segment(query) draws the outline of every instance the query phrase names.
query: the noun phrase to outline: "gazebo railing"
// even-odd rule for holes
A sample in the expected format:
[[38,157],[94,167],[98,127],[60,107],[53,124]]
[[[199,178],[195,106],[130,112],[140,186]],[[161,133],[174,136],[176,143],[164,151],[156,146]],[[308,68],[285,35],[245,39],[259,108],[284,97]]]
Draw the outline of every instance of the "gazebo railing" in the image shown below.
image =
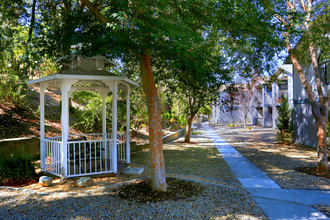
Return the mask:
[[117,134],[117,159],[123,161],[127,162],[127,136],[124,132],[124,134]]
[[99,140],[68,141],[68,177],[87,175],[100,174],[105,173],[114,172],[113,168],[113,164],[114,144],[114,140],[110,139],[103,139]]
[[[117,159],[123,161],[127,162],[127,144],[126,139],[127,141],[127,135],[125,133],[119,134],[121,133],[117,133]],[[107,134],[107,137],[110,139],[112,139],[112,134]]]
[[[114,172],[113,163],[122,162],[127,162],[127,152],[129,152],[126,141],[127,139],[127,134],[117,134],[117,161],[111,156],[114,155],[114,139],[112,139],[112,134],[93,133],[95,134],[81,134],[69,135],[69,139],[67,143],[67,176],[70,177],[105,173]],[[61,170],[62,164],[61,165],[62,149],[62,137],[60,136],[47,138],[42,141],[42,145],[44,153],[44,157],[41,157],[41,166],[42,170],[58,176],[62,174]]]
[[[117,133],[117,159],[121,160],[122,161],[127,161],[127,142],[126,144],[127,137],[126,133]],[[103,138],[103,134],[101,133],[94,133],[90,134],[81,134],[69,135],[69,140],[73,138],[79,140],[83,138],[87,140],[100,140]],[[107,133],[104,138],[107,139],[113,139],[111,133]]]
[[57,141],[57,137],[54,138],[49,138],[43,141],[42,142],[42,146],[44,149],[44,157],[41,157],[42,162],[41,163],[41,168],[44,172],[45,171],[54,175],[60,175],[61,173],[61,169],[62,165],[61,160],[62,153],[61,152],[62,147],[62,143],[61,141]]

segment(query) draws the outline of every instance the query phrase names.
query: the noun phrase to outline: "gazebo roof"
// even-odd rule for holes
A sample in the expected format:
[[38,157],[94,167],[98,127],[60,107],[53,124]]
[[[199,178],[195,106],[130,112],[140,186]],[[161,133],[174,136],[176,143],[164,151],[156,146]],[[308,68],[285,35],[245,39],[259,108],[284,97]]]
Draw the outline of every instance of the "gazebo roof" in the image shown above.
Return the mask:
[[112,81],[116,81],[120,82],[124,84],[128,84],[133,88],[138,86],[139,84],[125,77],[112,75],[92,75],[68,74],[64,74],[58,73],[60,74],[55,74],[44,77],[39,79],[33,80],[28,81],[28,84],[31,85],[35,84],[39,85],[41,83],[46,82],[48,83],[50,87],[56,88],[60,88],[60,81],[65,80],[79,80],[77,81],[79,82],[74,85],[80,84],[81,85],[83,84],[90,87],[93,84],[99,84],[99,87],[103,87],[102,82],[109,80]]
[[115,66],[115,64],[102,56],[97,56],[93,57],[74,57],[70,63],[66,63],[65,66],[69,68],[62,71],[58,73],[37,79],[28,81],[29,86],[34,84],[39,85],[42,83],[47,83],[50,88],[59,89],[62,81],[71,80],[77,80],[73,87],[79,90],[103,88],[106,87],[105,82],[110,81],[116,81],[125,85],[128,85],[133,88],[138,86],[139,84],[127,78],[122,76],[118,76],[104,69],[108,65]]

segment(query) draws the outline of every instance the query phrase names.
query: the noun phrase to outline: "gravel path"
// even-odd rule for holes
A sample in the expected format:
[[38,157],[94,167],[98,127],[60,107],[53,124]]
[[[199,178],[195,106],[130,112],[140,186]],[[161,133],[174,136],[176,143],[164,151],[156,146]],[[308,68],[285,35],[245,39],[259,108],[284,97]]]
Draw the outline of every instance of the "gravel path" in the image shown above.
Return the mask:
[[266,129],[258,127],[255,127],[250,131],[241,127],[229,128],[223,124],[210,125],[217,133],[220,136],[243,155],[273,179],[278,184],[283,188],[288,189],[305,189],[330,190],[330,179],[318,177],[295,171],[296,168],[301,167],[305,167],[316,166],[316,149],[297,145],[291,145],[277,144],[275,137],[276,131],[272,129]]
[[200,183],[204,189],[199,195],[183,200],[143,204],[132,201],[127,201],[118,197],[112,192],[113,188],[108,189],[79,192],[47,193],[40,193],[24,189],[0,189],[0,202],[1,206],[0,211],[1,218],[6,219],[100,219],[104,218],[119,219],[144,219],[148,218],[171,219],[208,219],[212,218],[225,219],[266,219],[262,211],[258,208],[245,191],[238,189],[228,188],[216,184]]
[[[74,187],[72,179],[62,184],[57,179],[52,187],[47,188],[34,184],[24,188],[16,188],[0,187],[0,219],[110,219],[145,219],[149,218],[158,219],[267,219],[262,211],[240,185],[234,175],[208,139],[198,136],[193,136],[192,141],[199,141],[203,144],[186,144],[178,143],[164,145],[164,152],[167,175],[178,178],[198,182],[204,190],[196,196],[186,199],[175,201],[168,201],[153,203],[140,203],[121,199],[113,192],[115,188],[127,181],[133,181],[136,177],[121,175],[117,178],[113,177],[94,178],[95,186],[83,189]],[[144,166],[147,170],[138,178],[149,177],[149,153],[147,148],[139,152],[132,154],[132,163]]]

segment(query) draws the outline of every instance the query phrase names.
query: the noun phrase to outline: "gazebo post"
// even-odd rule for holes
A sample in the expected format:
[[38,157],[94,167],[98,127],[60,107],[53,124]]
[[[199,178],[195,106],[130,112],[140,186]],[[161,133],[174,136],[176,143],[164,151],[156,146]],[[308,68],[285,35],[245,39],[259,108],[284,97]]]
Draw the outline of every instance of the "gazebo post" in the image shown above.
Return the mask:
[[41,169],[45,169],[45,145],[44,141],[45,137],[45,125],[44,127],[45,121],[45,102],[44,104],[45,91],[47,87],[47,83],[41,83],[40,86],[40,148],[41,164],[40,162]]
[[126,103],[126,136],[126,161],[129,165],[130,161],[130,87],[131,86],[127,85]]
[[[102,100],[102,138],[103,140],[107,140],[108,139],[107,137],[106,120],[106,101],[108,92],[109,91],[104,89],[98,92],[100,93]],[[105,150],[105,159],[106,157],[105,163],[107,167],[107,163],[108,151],[107,143],[106,141],[102,143],[105,145],[103,146]]]
[[100,92],[102,100],[102,138],[105,139],[106,139],[107,130],[106,129],[106,102],[108,91],[106,90],[101,90]]
[[62,178],[67,177],[69,173],[68,170],[68,165],[67,144],[69,137],[69,105],[68,101],[69,101],[71,86],[78,80],[63,80],[61,83],[62,103],[61,117],[62,137],[61,159],[61,172]]
[[113,82],[112,99],[113,103],[112,108],[112,137],[114,141],[112,155],[112,166],[115,174],[116,172],[117,174],[117,102],[118,86],[118,82],[116,81]]

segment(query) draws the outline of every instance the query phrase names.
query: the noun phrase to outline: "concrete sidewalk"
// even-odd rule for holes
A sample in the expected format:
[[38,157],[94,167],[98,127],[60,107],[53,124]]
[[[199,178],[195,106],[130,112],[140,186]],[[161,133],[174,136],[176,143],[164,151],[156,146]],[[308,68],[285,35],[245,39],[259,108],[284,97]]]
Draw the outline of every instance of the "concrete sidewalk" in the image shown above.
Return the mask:
[[205,123],[203,124],[204,134],[210,138],[224,159],[235,174],[240,182],[250,193],[252,197],[264,211],[267,216],[271,219],[329,219],[327,216],[311,207],[310,205],[319,204],[330,204],[330,191],[292,190],[283,189],[264,173],[224,140]]

